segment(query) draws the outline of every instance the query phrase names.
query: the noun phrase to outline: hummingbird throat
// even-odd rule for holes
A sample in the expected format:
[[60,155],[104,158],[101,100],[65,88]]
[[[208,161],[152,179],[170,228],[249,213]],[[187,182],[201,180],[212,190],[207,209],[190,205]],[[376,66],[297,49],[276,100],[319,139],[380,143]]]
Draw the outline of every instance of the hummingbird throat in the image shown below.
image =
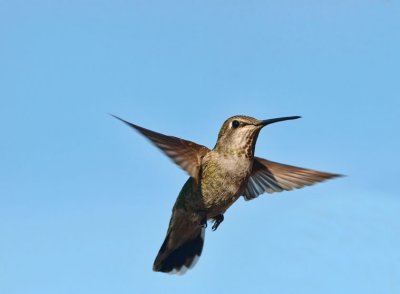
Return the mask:
[[218,142],[215,148],[217,151],[224,155],[230,156],[234,156],[250,158],[254,157],[255,146],[259,132],[249,133],[242,137],[237,137],[232,140],[228,140],[231,142],[224,142],[226,141]]

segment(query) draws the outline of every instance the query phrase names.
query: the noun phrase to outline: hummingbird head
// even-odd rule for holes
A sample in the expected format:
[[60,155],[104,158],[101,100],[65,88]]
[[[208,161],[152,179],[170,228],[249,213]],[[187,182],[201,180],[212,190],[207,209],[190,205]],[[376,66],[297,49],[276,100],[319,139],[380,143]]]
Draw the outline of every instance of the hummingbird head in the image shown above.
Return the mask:
[[227,119],[222,126],[218,136],[218,139],[214,149],[229,154],[249,157],[253,156],[256,142],[260,130],[267,125],[286,120],[298,119],[301,116],[295,116],[275,118],[274,119],[260,120],[247,116],[237,115]]

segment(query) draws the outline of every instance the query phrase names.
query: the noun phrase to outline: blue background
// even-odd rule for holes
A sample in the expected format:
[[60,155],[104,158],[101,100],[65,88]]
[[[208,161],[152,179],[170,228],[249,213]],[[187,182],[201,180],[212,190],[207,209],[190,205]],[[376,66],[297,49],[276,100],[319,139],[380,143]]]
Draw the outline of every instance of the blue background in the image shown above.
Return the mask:
[[[398,1],[369,0],[309,1],[126,1],[122,0],[106,1],[83,0],[75,1],[2,1],[0,7],[0,291],[4,293],[245,293],[400,293],[400,199],[397,185],[399,181],[400,65],[400,5]],[[213,147],[221,124],[231,115],[244,114],[262,119],[299,114],[303,119],[272,125],[262,131],[256,149],[257,155],[284,163],[345,174],[347,177],[292,192],[262,196],[251,202],[237,201],[225,215],[225,221],[216,232],[207,231],[204,252],[196,267],[181,277],[151,272],[152,263],[164,237],[173,203],[187,175],[138,134],[107,114],[112,113],[145,127]]]

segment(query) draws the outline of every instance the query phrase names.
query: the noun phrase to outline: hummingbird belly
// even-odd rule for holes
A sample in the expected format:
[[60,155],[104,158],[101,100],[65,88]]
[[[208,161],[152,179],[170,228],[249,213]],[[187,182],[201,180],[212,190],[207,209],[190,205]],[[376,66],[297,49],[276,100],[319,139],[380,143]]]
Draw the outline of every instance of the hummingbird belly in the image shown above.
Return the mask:
[[205,156],[202,167],[201,188],[202,201],[208,218],[214,217],[217,215],[222,214],[236,201],[241,194],[243,185],[248,179],[251,168],[252,161],[248,158],[244,156],[226,156],[210,152],[211,157]]

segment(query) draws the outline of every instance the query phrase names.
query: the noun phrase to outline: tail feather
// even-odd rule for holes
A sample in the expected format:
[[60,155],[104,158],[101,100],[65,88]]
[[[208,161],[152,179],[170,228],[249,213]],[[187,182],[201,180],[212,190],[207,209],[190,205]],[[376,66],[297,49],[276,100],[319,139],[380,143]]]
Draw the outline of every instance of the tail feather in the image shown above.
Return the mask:
[[153,269],[155,271],[169,273],[176,273],[181,274],[185,273],[187,269],[192,268],[196,263],[202,252],[204,242],[205,228],[197,221],[193,222],[193,219],[186,218],[181,216],[176,217],[175,212],[170,222],[170,226],[166,237],[162,245],[154,262]]

